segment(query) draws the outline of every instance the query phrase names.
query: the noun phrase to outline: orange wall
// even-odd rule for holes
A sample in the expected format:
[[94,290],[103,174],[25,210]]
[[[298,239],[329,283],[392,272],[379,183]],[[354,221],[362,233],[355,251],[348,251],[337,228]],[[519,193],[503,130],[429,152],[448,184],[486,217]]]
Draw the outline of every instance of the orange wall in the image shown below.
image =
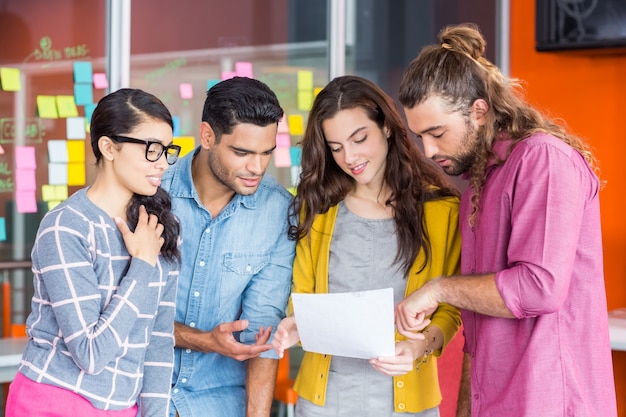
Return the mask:
[[[584,52],[538,52],[534,49],[535,27],[535,0],[511,0],[511,76],[524,81],[526,96],[531,103],[555,117],[563,119],[576,134],[588,139],[595,150],[600,162],[601,178],[608,183],[601,193],[605,276],[609,310],[626,306],[626,180],[624,176],[626,170],[626,50],[609,54],[595,54]],[[618,401],[619,417],[626,417],[626,352],[613,352],[613,358]],[[581,360],[593,360],[594,352],[581,352]],[[589,337],[593,337],[593,323],[589,323]]]

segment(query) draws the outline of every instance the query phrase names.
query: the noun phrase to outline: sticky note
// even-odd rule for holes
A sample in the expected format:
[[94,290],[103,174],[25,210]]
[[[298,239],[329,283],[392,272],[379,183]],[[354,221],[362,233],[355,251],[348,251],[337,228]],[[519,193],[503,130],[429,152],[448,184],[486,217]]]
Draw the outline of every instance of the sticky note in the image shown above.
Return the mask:
[[31,190],[16,190],[15,194],[16,200],[16,209],[18,213],[36,213],[37,209],[36,196],[35,197],[36,192]]
[[56,95],[56,100],[58,111],[58,116],[61,118],[74,117],[78,117],[78,112],[74,98],[74,96],[64,95]]
[[93,82],[94,88],[99,89],[105,89],[109,87],[108,79],[107,78],[105,73],[94,73],[93,76]]
[[73,63],[74,75],[74,83],[92,83],[92,63],[88,61],[76,61]]
[[298,109],[304,111],[308,111],[311,109],[314,97],[312,91],[311,91],[301,90],[303,91],[298,91],[297,95]]
[[222,71],[221,74],[221,79],[222,81],[225,80],[235,77],[237,75],[236,72],[232,71]]
[[188,83],[181,83],[179,86],[179,90],[181,98],[186,99],[192,99],[193,97],[193,91],[192,84]]
[[291,145],[291,140],[289,134],[285,133],[278,133],[276,137],[276,146],[279,147],[290,147]]
[[88,104],[84,105],[85,117],[88,123],[92,122],[91,121],[92,115],[97,105],[98,104],[93,103],[92,104]]
[[178,116],[172,116],[173,128],[173,137],[180,136],[180,117]]
[[275,148],[273,153],[274,157],[274,163],[276,167],[287,167],[291,166],[290,152],[288,148],[279,148]]
[[253,75],[253,67],[251,62],[236,62],[235,65],[235,73],[239,76],[243,77],[254,78]]
[[39,95],[36,100],[37,104],[37,113],[40,118],[50,118],[55,119],[59,118],[57,110],[57,104],[55,96],[49,96]]
[[29,146],[16,146],[15,149],[16,169],[36,169],[35,147]]
[[67,139],[86,139],[85,117],[68,117],[66,120],[66,131]]
[[216,79],[211,79],[207,80],[207,91],[211,89],[214,86],[220,82],[222,80]]
[[285,114],[283,114],[283,116],[279,122],[277,132],[280,133],[289,133],[289,127],[287,121],[287,115]]
[[301,147],[297,147],[293,146],[295,147],[290,147],[290,151],[291,161],[292,165],[301,165],[301,159],[302,151]]
[[36,184],[36,177],[34,169],[17,169],[15,173],[16,185],[16,190],[24,190],[33,191],[37,189]]
[[83,141],[71,140],[67,142],[68,158],[68,162],[71,163],[76,162],[80,162],[85,163],[85,142]]
[[93,103],[93,91],[91,82],[89,83],[74,83],[74,93],[75,103],[78,105],[85,105]]
[[48,209],[49,211],[53,209],[61,203],[61,201],[49,201],[48,204]]
[[85,185],[86,178],[85,169],[85,164],[82,162],[75,162],[73,163],[71,162],[67,164],[68,180],[66,185],[73,186],[81,186]]
[[48,140],[47,144],[48,152],[48,158],[49,162],[66,163],[68,162],[68,157],[67,140]]
[[16,68],[1,67],[0,70],[0,81],[3,91],[17,91],[21,90],[21,83],[20,70]]
[[316,87],[313,92],[314,93],[314,97],[318,97],[316,96],[318,95],[320,91],[321,92],[323,88],[321,87]]
[[67,163],[48,163],[48,183],[53,185],[60,184],[68,184],[68,172]]
[[301,70],[297,72],[297,90],[308,90],[313,91],[313,72],[309,70]]
[[289,131],[291,135],[296,135],[296,136],[304,134],[304,127],[303,116],[299,114],[288,115],[288,121]]
[[173,143],[177,145],[181,146],[181,151],[178,158],[182,157],[188,153],[193,151],[195,148],[195,138],[193,137],[174,137],[173,139]]
[[42,186],[42,200],[47,202],[55,200],[55,185],[45,184],[43,185]]
[[4,217],[0,217],[0,241],[6,241],[7,237],[6,230],[6,221]]

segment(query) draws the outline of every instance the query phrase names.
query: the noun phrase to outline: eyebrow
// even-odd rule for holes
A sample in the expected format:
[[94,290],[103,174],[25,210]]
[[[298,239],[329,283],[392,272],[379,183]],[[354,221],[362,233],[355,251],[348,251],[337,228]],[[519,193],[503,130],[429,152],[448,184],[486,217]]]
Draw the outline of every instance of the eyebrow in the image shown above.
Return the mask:
[[[361,131],[367,128],[365,127],[367,126],[363,126],[358,128],[354,131],[348,136],[348,139],[353,137]],[[327,139],[326,142],[329,143],[334,143],[338,144],[339,142],[334,141],[330,140]]]
[[244,153],[257,154],[264,154],[272,152],[276,148],[276,144],[275,146],[271,148],[264,151],[258,152],[253,151],[248,149],[240,148],[232,146],[229,146],[230,149],[236,152]]
[[438,126],[433,126],[426,129],[421,132],[415,132],[411,130],[412,133],[416,135],[421,136],[422,134],[429,133],[436,130],[440,129],[444,127],[444,125],[436,125]]

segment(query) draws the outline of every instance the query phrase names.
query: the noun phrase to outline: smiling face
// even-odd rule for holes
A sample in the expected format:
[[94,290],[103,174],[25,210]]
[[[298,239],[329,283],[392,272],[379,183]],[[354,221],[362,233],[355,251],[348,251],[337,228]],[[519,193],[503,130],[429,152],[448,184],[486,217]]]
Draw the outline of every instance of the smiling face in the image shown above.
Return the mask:
[[[133,143],[113,143],[113,151],[115,155],[112,164],[113,173],[119,184],[126,189],[130,195],[134,193],[147,196],[154,195],[161,183],[161,177],[169,167],[164,153],[156,162],[151,162],[146,159],[146,145]],[[166,146],[172,143],[172,129],[167,123],[153,120],[148,120],[129,132],[124,132],[126,136],[144,140],[157,141]]]
[[[249,195],[255,193],[270,161],[272,153],[276,146],[277,125],[259,126],[248,123],[243,123],[235,126],[231,134],[222,134],[219,142],[215,143],[213,139],[207,144],[209,148],[208,157],[209,168],[216,180],[229,189],[240,195]],[[212,135],[212,131],[207,123],[202,123],[201,128],[201,135]]]
[[322,123],[322,129],[328,146],[336,163],[342,170],[355,179],[357,186],[362,185],[380,187],[383,181],[386,164],[386,160],[388,149],[388,134],[369,118],[364,110],[360,108],[353,108],[338,111],[334,117],[326,120]]
[[439,96],[432,96],[411,108],[404,108],[409,128],[422,142],[425,155],[440,165],[448,175],[460,175],[468,171],[474,162],[476,153],[479,143],[479,138],[477,132],[484,120],[482,108],[476,109],[476,102],[472,107],[471,115],[467,116],[460,111],[451,111],[445,101]]

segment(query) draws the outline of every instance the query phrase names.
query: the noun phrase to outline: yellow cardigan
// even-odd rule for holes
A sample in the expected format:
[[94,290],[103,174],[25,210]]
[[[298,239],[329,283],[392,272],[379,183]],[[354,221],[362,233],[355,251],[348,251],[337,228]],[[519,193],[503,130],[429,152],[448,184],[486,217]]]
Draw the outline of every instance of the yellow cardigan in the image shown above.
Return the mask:
[[[458,226],[458,199],[451,197],[445,199],[427,202],[424,214],[431,246],[430,263],[420,273],[416,273],[423,262],[423,253],[420,253],[412,268],[407,282],[406,295],[410,294],[431,278],[456,274],[459,269],[461,242]],[[328,293],[328,268],[330,247],[338,206],[333,206],[324,214],[316,216],[309,235],[300,240],[297,245],[293,271],[293,293]],[[394,377],[394,400],[396,412],[419,412],[439,405],[442,397],[439,388],[435,356],[440,356],[442,350],[438,350],[425,364],[420,365],[419,373],[415,370],[401,376]],[[299,396],[320,406],[324,406],[331,355],[305,352],[294,386]],[[453,338],[461,324],[460,312],[455,308],[446,304],[441,304],[431,317],[432,323],[443,330],[444,346]],[[403,336],[396,332],[396,341],[405,340]]]

